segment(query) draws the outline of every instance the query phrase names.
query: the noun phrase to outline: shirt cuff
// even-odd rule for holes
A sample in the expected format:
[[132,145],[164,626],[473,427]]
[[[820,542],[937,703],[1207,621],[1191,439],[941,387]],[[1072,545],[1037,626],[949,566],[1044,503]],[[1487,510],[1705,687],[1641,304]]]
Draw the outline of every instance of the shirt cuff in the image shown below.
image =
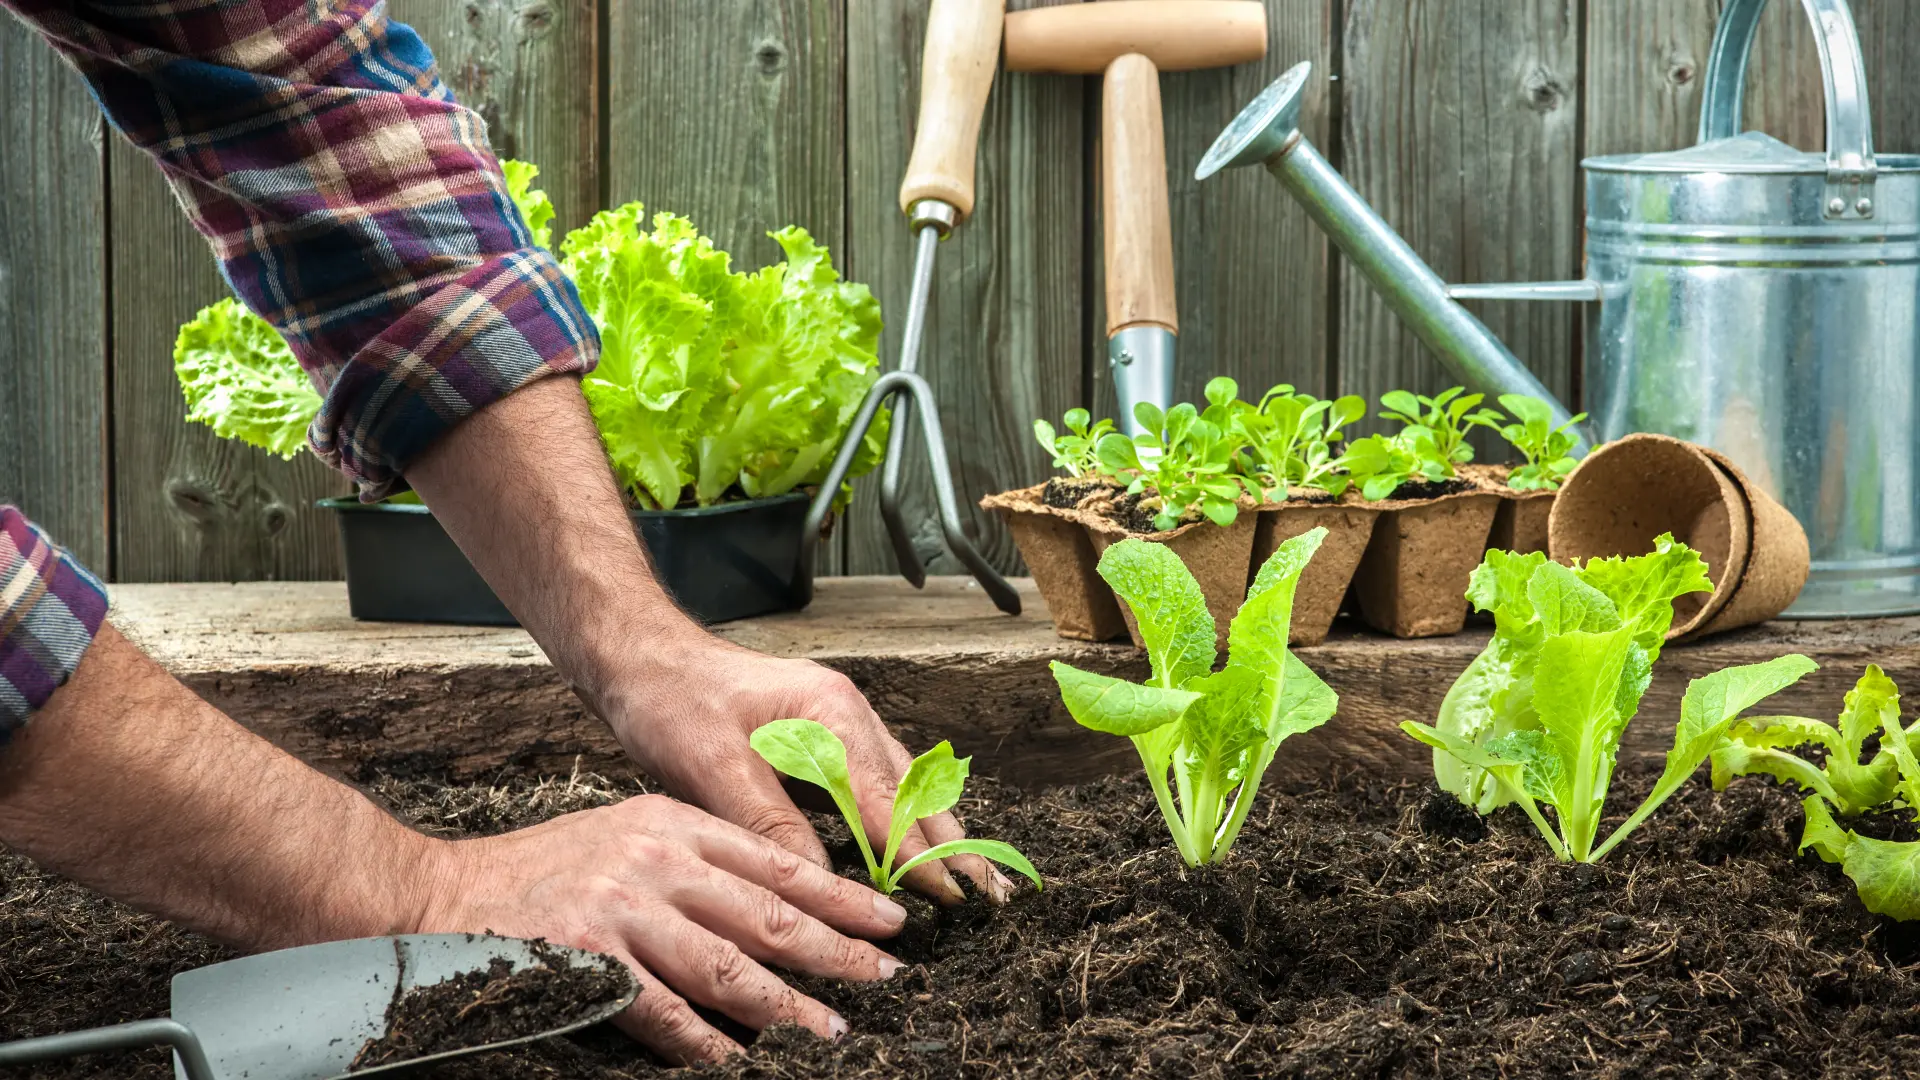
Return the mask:
[[598,359],[599,335],[572,282],[549,251],[530,247],[488,261],[433,292],[359,351],[334,380],[308,433],[313,451],[358,484],[362,500],[373,501],[407,487],[401,472],[421,453],[462,420],[524,386],[548,375],[590,372]]
[[0,505],[0,747],[70,678],[102,624],[109,606],[105,587],[14,508]]

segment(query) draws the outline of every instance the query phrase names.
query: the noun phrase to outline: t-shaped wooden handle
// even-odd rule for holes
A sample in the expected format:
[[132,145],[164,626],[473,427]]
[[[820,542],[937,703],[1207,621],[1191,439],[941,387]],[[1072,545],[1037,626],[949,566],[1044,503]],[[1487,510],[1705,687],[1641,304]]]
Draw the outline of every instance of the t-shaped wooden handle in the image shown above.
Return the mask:
[[1083,74],[1102,73],[1116,58],[1132,52],[1147,57],[1161,71],[1181,71],[1234,65],[1265,57],[1267,45],[1266,4],[1261,0],[1103,0],[1024,10],[1005,16],[1005,56],[1008,71]]
[[1155,326],[1177,333],[1178,326],[1162,106],[1158,69],[1152,61],[1137,53],[1122,54],[1107,67],[1103,85],[1102,172],[1108,337],[1130,327]]
[[910,213],[914,203],[930,198],[954,206],[957,224],[969,215],[974,205],[975,166],[979,134],[1001,43],[1006,0],[932,0],[923,54],[921,99],[914,146],[900,193],[901,211]]

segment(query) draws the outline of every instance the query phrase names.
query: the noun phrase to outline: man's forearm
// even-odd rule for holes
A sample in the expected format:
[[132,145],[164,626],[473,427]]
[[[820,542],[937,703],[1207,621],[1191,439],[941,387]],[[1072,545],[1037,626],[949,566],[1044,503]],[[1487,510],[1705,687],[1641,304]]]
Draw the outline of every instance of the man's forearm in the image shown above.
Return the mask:
[[640,661],[657,671],[674,670],[677,656],[689,648],[714,647],[716,641],[675,605],[654,577],[608,465],[589,409],[575,377],[555,376],[540,381],[482,411],[445,436],[408,469],[406,478],[583,699],[611,723],[627,704],[617,698],[638,688],[628,676]]
[[0,753],[0,843],[106,894],[238,946],[263,948],[406,931],[418,922],[425,878],[442,859],[446,845],[402,826],[354,790],[316,772],[236,724],[185,688],[110,627],[103,627],[73,677]]

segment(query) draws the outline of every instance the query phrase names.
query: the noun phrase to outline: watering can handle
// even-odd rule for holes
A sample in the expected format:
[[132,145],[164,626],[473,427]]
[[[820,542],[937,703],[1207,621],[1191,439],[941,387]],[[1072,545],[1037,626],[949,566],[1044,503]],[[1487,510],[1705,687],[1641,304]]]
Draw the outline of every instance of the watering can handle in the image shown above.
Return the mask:
[[[1846,0],[1800,0],[1816,35],[1825,87],[1828,172],[1824,213],[1830,219],[1873,218],[1877,166],[1872,145],[1871,116],[1864,62],[1855,24]],[[1707,69],[1699,133],[1701,144],[1740,134],[1743,92],[1751,46],[1768,0],[1729,0],[1721,15]]]

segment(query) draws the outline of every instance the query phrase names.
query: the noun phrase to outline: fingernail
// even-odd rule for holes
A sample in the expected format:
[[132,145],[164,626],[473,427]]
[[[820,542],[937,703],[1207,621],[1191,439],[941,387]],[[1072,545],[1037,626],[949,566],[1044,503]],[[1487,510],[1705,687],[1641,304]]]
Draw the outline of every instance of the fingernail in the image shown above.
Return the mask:
[[847,1034],[850,1030],[850,1026],[846,1020],[838,1014],[830,1014],[828,1024],[829,1037],[836,1040]]
[[1013,886],[1010,880],[996,870],[990,868],[988,890],[990,898],[996,903],[1005,903],[1011,898],[1013,891]]
[[907,910],[899,904],[883,896],[875,894],[873,901],[873,905],[876,916],[883,922],[894,927],[903,926],[908,916]]
[[950,871],[943,871],[943,887],[951,903],[964,903],[965,895],[957,880]]
[[907,967],[905,963],[891,956],[883,955],[879,962],[879,969],[883,980],[890,979]]

